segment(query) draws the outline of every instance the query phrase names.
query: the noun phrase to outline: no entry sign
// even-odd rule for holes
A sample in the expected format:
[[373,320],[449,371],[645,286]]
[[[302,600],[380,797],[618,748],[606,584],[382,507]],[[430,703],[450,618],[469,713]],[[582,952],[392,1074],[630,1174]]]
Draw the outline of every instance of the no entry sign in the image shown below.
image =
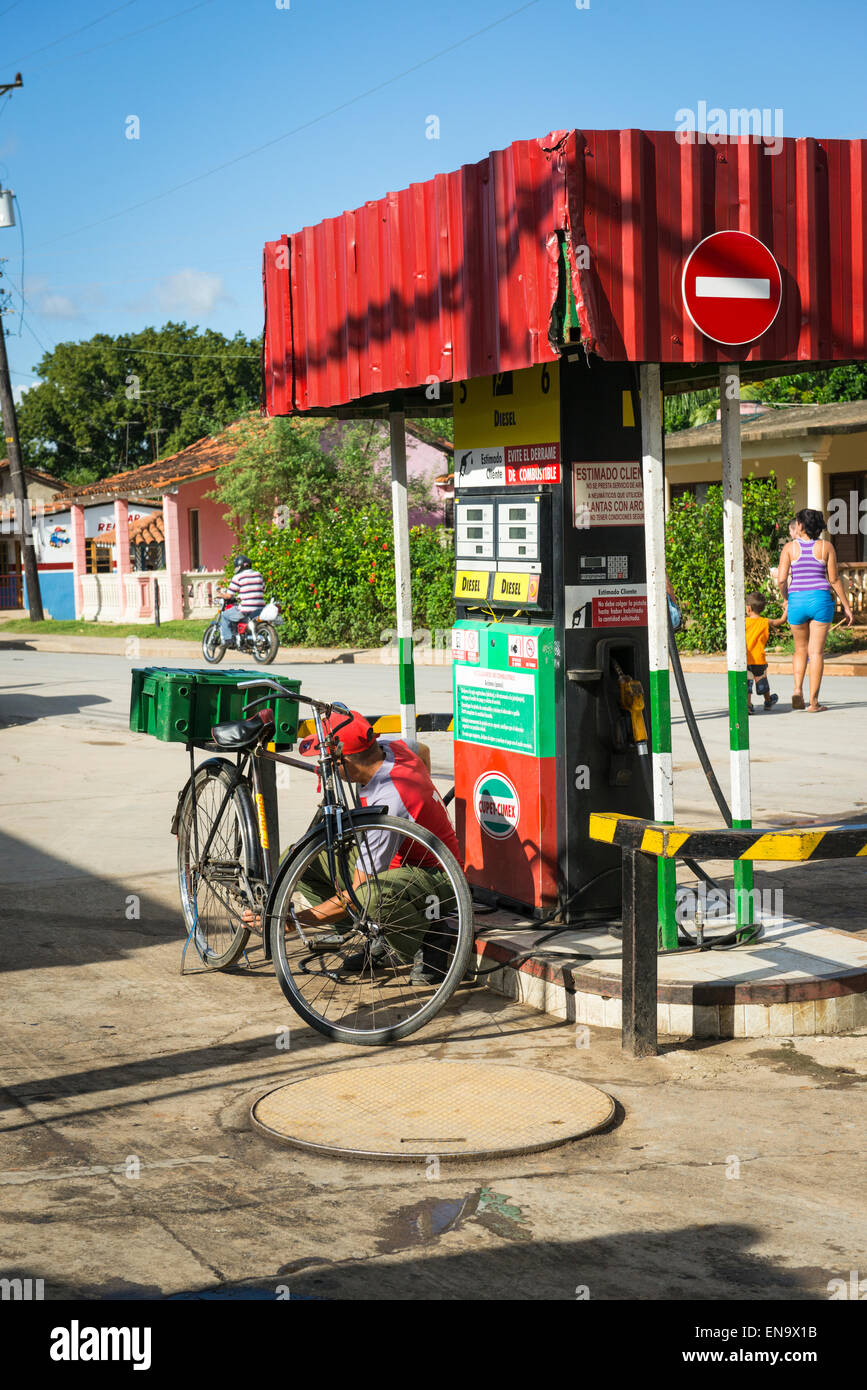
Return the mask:
[[735,345],[752,341],[767,331],[775,319],[780,307],[782,283],[780,270],[770,250],[754,236],[738,231],[724,231],[710,235],[696,246],[685,263],[682,279],[682,292],[685,308],[693,324],[706,336],[723,345]]

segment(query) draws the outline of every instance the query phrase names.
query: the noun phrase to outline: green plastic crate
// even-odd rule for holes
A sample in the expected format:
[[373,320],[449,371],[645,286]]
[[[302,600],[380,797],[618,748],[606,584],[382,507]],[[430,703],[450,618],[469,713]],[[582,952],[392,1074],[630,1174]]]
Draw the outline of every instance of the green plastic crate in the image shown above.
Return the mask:
[[[130,730],[150,734],[162,741],[179,742],[204,742],[210,740],[210,729],[218,723],[246,718],[249,704],[267,693],[263,688],[244,690],[238,688],[240,682],[256,679],[255,672],[248,669],[211,670],[149,667],[132,670],[130,713]],[[279,746],[291,746],[297,736],[299,702],[272,694],[267,705],[259,705],[256,709],[271,708],[275,717],[274,743]],[[293,691],[300,691],[301,681],[281,677],[281,683]]]

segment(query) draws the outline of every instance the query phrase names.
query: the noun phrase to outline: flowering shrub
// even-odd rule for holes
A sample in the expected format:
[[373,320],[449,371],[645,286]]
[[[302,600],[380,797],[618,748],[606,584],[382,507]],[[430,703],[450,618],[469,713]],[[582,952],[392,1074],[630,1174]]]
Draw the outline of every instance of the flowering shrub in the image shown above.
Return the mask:
[[[391,511],[374,503],[361,509],[328,508],[305,518],[303,525],[295,528],[253,521],[245,531],[238,545],[264,577],[267,597],[279,603],[285,621],[279,632],[285,645],[378,645],[382,630],[395,624],[396,604]],[[414,625],[432,629],[448,627],[454,620],[453,582],[454,570],[453,548],[442,528],[414,527],[409,533]]]

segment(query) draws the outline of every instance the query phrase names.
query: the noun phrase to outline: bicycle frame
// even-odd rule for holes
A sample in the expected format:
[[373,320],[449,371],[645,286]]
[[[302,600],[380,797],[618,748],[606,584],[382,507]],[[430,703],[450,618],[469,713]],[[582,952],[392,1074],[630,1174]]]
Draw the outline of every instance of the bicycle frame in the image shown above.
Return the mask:
[[[276,752],[261,742],[248,749],[238,750],[235,764],[224,758],[216,760],[232,771],[231,782],[226,788],[206,840],[200,851],[196,787],[195,748],[200,745],[189,743],[190,779],[180,794],[172,829],[176,829],[186,790],[190,788],[192,806],[193,844],[197,867],[205,861],[224,810],[239,784],[249,782],[253,796],[258,831],[256,873],[241,876],[251,910],[256,908],[254,884],[263,884],[265,900],[262,922],[263,947],[266,958],[271,958],[269,926],[274,895],[290,863],[301,849],[324,830],[330,878],[337,890],[345,894],[358,913],[365,912],[355,893],[347,862],[338,870],[336,845],[343,843],[347,829],[374,821],[384,812],[384,807],[360,807],[355,799],[351,806],[347,797],[346,784],[338,770],[339,757],[334,750],[334,741],[342,725],[326,734],[322,720],[333,711],[347,714],[347,724],[352,716],[347,707],[337,702],[327,705],[299,692],[294,697],[311,704],[319,756],[314,764]],[[321,820],[292,845],[275,873],[271,871],[267,822],[260,769],[262,761],[281,763],[308,773],[318,773],[322,789]],[[262,679],[238,684],[240,689],[265,686],[283,695],[290,694],[275,680]],[[248,710],[267,702],[271,695],[266,694],[248,705]]]

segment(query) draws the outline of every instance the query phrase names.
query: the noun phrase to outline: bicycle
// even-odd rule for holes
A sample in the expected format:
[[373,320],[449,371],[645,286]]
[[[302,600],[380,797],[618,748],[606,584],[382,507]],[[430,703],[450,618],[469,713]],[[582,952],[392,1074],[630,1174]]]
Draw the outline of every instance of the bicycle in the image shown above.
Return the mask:
[[[237,624],[237,632],[240,643],[237,650],[250,653],[259,664],[271,664],[275,659],[279,646],[279,638],[272,620],[265,619],[259,618],[241,619]],[[227,649],[220,628],[219,617],[208,625],[202,639],[202,655],[209,664],[218,664],[223,658]],[[236,599],[225,599],[221,601],[220,613],[236,604]],[[273,605],[266,605],[266,610]]]
[[[307,762],[268,749],[273,713],[264,708],[250,718],[214,726],[209,751],[236,753],[236,762],[217,756],[195,766],[195,745],[189,744],[190,778],[179,794],[172,830],[178,837],[178,867],[181,901],[188,930],[206,969],[225,969],[241,958],[252,932],[261,935],[265,954],[272,959],[282,991],[294,1009],[308,1024],[333,1040],[373,1046],[400,1040],[425,1025],[446,1003],[466,973],[474,938],[471,894],[458,860],[439,839],[417,823],[388,815],[384,807],[360,807],[356,793],[349,801],[345,766],[338,745],[340,731],[353,716],[342,702],[325,703],[282,687],[273,679],[245,681],[239,688],[261,687],[311,706],[318,757]],[[319,775],[323,798],[308,830],[286,853],[272,876],[260,767],[267,760]],[[339,921],[318,924],[310,917],[313,906],[336,899]],[[334,714],[348,717],[329,731],[323,723]],[[248,706],[267,705],[271,693]]]

